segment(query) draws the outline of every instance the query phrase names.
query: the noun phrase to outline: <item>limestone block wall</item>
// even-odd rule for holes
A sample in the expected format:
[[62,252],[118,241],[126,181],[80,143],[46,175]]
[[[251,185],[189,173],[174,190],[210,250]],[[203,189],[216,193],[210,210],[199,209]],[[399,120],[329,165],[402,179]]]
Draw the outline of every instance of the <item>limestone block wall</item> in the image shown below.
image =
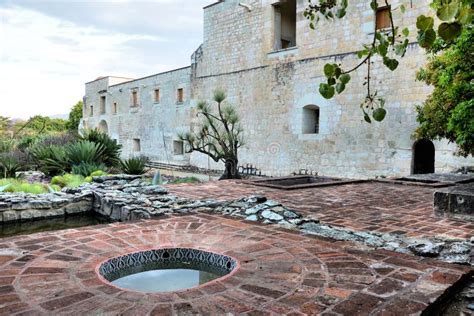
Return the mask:
[[[204,8],[204,42],[193,58],[191,67],[135,80],[116,78],[100,79],[86,85],[86,103],[100,104],[100,96],[106,95],[106,114],[100,114],[96,105],[94,115],[85,120],[90,127],[106,126],[109,133],[123,144],[125,156],[144,154],[156,161],[223,169],[222,164],[216,164],[200,153],[173,155],[173,144],[178,132],[193,129],[201,120],[195,116],[197,100],[210,100],[214,89],[219,88],[227,90],[228,100],[240,113],[247,143],[240,153],[240,164],[251,163],[268,175],[287,175],[300,169],[310,169],[324,175],[362,178],[380,176],[398,176],[411,174],[414,141],[412,135],[417,125],[416,120],[415,105],[422,103],[432,90],[415,79],[416,71],[426,63],[425,52],[416,45],[415,17],[430,12],[426,2],[414,1],[403,16],[399,10],[394,11],[395,23],[402,28],[406,26],[411,30],[409,49],[395,72],[391,72],[375,58],[373,68],[373,89],[386,99],[387,118],[381,123],[366,124],[359,106],[366,94],[364,84],[366,73],[362,70],[353,74],[351,82],[344,93],[331,100],[322,99],[318,91],[319,84],[324,80],[323,67],[325,63],[341,63],[348,68],[358,64],[356,52],[361,49],[361,44],[369,42],[375,26],[375,16],[366,0],[352,1],[346,17],[338,22],[321,21],[316,30],[311,30],[303,14],[307,1],[297,0],[296,47],[275,51],[275,0],[249,0],[250,10],[239,5],[240,0],[226,0]],[[434,143],[436,150],[436,172],[446,172],[464,165],[474,165],[474,158],[454,157],[455,146],[442,141]],[[319,134],[307,134],[303,132],[303,122],[307,122],[303,108],[309,105],[318,106],[320,113]],[[184,88],[185,100],[180,104],[175,103],[177,88]],[[131,108],[131,91],[138,91],[139,107]],[[153,101],[154,90],[160,88],[161,100],[159,104]],[[134,151],[134,139],[140,139],[140,152]],[[115,102],[119,106],[116,115],[109,111]],[[396,0],[391,2],[394,8],[407,1]]]
[[58,217],[66,215],[90,212],[93,210],[93,196],[92,192],[88,192],[75,194],[67,194],[58,192],[50,194],[36,195],[21,193],[6,193],[0,194],[0,222],[7,223],[7,222],[26,221],[43,218]]
[[[89,84],[86,90],[86,99],[99,105],[101,96],[106,96],[106,111],[102,114],[96,111],[93,117],[87,117],[87,124],[92,128],[100,127],[105,121],[107,128],[107,132],[123,146],[123,153],[124,157],[143,155],[148,157],[155,161],[168,162],[187,164],[189,159],[188,155],[175,155],[173,145],[179,131],[186,131],[190,129],[189,120],[191,113],[190,109],[192,94],[190,80],[190,67],[108,86],[101,90],[97,87],[102,88],[104,84],[100,82]],[[177,102],[177,89],[183,89],[184,98],[183,102]],[[133,106],[132,91],[137,91],[138,106]],[[155,92],[158,88],[160,96],[158,103],[155,99]],[[134,144],[137,139],[140,143],[140,151]],[[116,114],[114,110],[114,103],[116,108]]]

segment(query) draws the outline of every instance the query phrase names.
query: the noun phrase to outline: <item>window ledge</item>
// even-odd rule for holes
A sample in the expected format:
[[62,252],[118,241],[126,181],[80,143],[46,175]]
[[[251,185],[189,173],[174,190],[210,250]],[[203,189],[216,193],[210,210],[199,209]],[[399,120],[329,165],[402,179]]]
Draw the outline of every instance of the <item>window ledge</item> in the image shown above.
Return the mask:
[[273,58],[284,57],[284,56],[297,54],[299,51],[298,47],[296,45],[295,47],[291,47],[289,48],[276,50],[271,52],[267,54],[268,57]]
[[176,104],[178,105],[182,105],[186,102],[182,101],[177,101]]

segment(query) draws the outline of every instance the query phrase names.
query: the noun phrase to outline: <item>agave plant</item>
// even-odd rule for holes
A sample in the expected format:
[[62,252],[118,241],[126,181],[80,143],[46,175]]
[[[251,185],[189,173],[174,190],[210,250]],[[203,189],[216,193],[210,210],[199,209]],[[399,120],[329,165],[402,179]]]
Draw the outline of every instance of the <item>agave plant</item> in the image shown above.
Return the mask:
[[36,165],[38,169],[48,175],[54,175],[61,174],[70,170],[70,166],[67,153],[65,148],[58,146],[54,145],[46,146],[37,145],[32,149],[31,154]]
[[1,155],[0,158],[0,177],[7,178],[15,178],[16,176],[16,172],[20,171],[21,170],[21,166],[18,162],[13,156],[9,155]]
[[133,175],[141,175],[145,173],[146,171],[146,164],[148,163],[149,159],[145,157],[134,157],[121,161],[121,167],[122,171],[126,174]]
[[83,140],[71,144],[67,147],[66,151],[69,163],[73,166],[78,165],[82,163],[93,163],[102,162],[102,157],[104,150],[104,146],[100,144],[88,141]]
[[118,144],[116,140],[112,139],[106,134],[98,130],[94,129],[95,130],[88,130],[82,138],[85,140],[98,144],[102,145],[104,149],[101,156],[101,161],[108,166],[112,167],[120,165],[120,157],[122,146]]

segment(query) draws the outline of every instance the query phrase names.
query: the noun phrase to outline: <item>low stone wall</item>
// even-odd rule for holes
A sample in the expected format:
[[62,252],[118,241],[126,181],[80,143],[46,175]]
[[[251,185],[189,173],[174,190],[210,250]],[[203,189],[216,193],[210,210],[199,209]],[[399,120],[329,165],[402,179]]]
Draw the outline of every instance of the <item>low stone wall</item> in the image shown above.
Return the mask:
[[4,193],[0,194],[0,222],[5,223],[19,221],[25,221],[44,218],[64,216],[66,214],[75,214],[93,211],[93,193],[90,191],[82,191],[73,194],[62,192],[38,195],[19,193]]
[[436,214],[440,216],[457,217],[461,216],[465,218],[468,217],[472,220],[474,220],[474,183],[462,185],[437,190],[434,194],[434,210]]

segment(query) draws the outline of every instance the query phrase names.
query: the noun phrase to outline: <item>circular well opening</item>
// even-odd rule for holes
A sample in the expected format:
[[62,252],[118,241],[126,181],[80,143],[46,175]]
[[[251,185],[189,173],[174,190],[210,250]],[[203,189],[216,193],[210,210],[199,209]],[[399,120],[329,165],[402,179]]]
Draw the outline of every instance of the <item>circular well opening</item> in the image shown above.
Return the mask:
[[178,291],[200,286],[229,274],[237,267],[237,261],[229,256],[195,249],[185,248],[167,248],[163,249],[148,250],[124,255],[110,259],[104,262],[99,266],[98,271],[101,277],[115,286],[124,289],[148,293],[154,293]]

